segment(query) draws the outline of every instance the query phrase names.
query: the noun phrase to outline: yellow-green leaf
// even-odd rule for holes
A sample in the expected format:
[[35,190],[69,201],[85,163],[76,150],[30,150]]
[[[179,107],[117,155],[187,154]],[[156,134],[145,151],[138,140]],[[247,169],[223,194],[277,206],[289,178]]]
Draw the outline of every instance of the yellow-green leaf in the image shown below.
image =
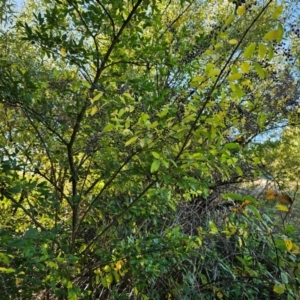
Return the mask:
[[235,17],[236,16],[232,14],[232,15],[229,16],[225,22],[225,26],[227,27],[228,26],[231,24]]
[[111,268],[109,265],[107,265],[103,267],[103,270],[106,272],[110,272]]
[[291,240],[284,240],[284,242],[288,251],[291,251],[292,247],[293,249],[293,244]]
[[278,294],[283,294],[285,291],[285,285],[283,284],[275,284],[273,288],[273,291]]
[[234,39],[232,39],[227,42],[232,45],[236,45],[238,42],[238,40]]
[[104,132],[109,131],[111,131],[115,126],[114,125],[110,123],[111,124],[106,125],[103,130]]
[[261,79],[264,79],[265,77],[265,72],[262,68],[258,63],[254,63],[254,66],[257,73]]
[[282,25],[280,23],[278,26],[279,35],[277,39],[277,42],[280,42],[282,40],[284,32],[284,29]]
[[197,76],[193,78],[192,81],[193,82],[201,82],[205,80],[207,78],[203,76]]
[[125,146],[127,146],[135,142],[138,138],[139,137],[135,136],[131,138],[125,143]]
[[62,56],[66,56],[67,52],[65,48],[61,48],[60,51],[60,53]]
[[243,6],[239,6],[237,10],[237,14],[241,16],[241,15],[245,14],[246,10],[246,8],[244,4]]
[[234,84],[235,83],[229,82],[231,90],[234,92],[236,91],[236,85]]
[[155,159],[151,165],[151,167],[150,172],[153,173],[157,171],[159,169],[160,165],[160,161],[156,160]]
[[113,281],[113,277],[112,273],[108,273],[105,275],[105,279],[107,286],[110,286],[111,285]]
[[228,82],[229,81],[232,81],[240,79],[242,77],[242,73],[236,73],[234,74],[233,74],[227,77]]
[[209,221],[210,233],[213,234],[217,234],[218,233],[218,229],[213,221]]
[[100,99],[100,98],[103,94],[103,92],[99,91],[101,92],[97,93],[97,95],[91,99],[91,102],[92,104],[96,101]]
[[283,205],[276,205],[276,209],[280,211],[287,212],[289,211],[289,208],[287,206]]
[[93,106],[91,109],[91,113],[90,111],[91,116],[95,115],[98,111],[98,107],[97,106]]
[[270,46],[268,50],[268,59],[271,60],[274,56],[274,50],[272,46]]
[[260,59],[263,59],[266,53],[267,49],[266,45],[265,45],[261,43],[259,45],[259,55]]
[[219,74],[220,72],[220,70],[218,69],[212,69],[214,70],[210,70],[210,72],[208,74],[209,77],[215,76]]
[[16,269],[11,268],[0,267],[0,273],[8,273],[6,274],[11,273],[17,272],[14,270]]
[[245,73],[247,74],[248,72],[249,74],[250,64],[247,62],[243,62],[241,65],[241,70]]
[[251,43],[245,50],[243,54],[245,59],[249,59],[253,54],[255,50],[256,46],[256,43]]
[[120,261],[117,261],[115,265],[116,269],[116,270],[120,270],[121,269],[124,262],[122,260],[118,260]]
[[151,152],[153,156],[157,159],[161,158],[160,157],[159,153],[155,152]]
[[276,19],[279,18],[279,17],[282,13],[283,9],[283,5],[281,5],[277,7],[274,11],[272,15],[272,17]]
[[281,34],[279,30],[271,30],[273,31],[270,31],[266,34],[265,35],[263,38],[265,41],[273,41],[277,40],[280,36],[280,34]]

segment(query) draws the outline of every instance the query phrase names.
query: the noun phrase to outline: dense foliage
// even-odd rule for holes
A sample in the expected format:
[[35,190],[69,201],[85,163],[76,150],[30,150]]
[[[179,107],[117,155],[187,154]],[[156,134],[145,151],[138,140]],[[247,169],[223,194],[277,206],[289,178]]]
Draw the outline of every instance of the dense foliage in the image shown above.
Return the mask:
[[[1,207],[0,256],[0,298],[12,299],[296,299],[299,295],[299,231],[287,221],[298,194],[293,194],[293,205],[278,205],[275,211],[264,199],[262,188],[246,183],[263,175],[272,178],[272,188],[284,188],[277,180],[277,166],[286,153],[275,143],[263,143],[260,139],[263,133],[292,122],[297,127],[298,100],[299,32],[292,7],[298,3],[277,3],[273,1],[232,1],[138,0],[134,1],[106,0],[50,0],[28,1],[18,14],[8,1],[1,0],[0,93],[1,118],[0,153],[1,157],[0,180]],[[289,162],[297,161],[297,154]]]

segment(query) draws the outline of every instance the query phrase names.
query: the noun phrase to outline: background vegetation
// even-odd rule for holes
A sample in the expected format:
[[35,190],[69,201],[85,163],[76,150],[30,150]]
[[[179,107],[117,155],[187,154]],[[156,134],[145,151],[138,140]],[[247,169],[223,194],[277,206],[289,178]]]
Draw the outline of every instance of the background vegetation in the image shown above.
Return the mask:
[[299,175],[299,34],[298,1],[281,1],[123,0],[28,0],[18,12],[11,1],[1,0],[0,71],[0,153],[1,157],[0,178],[0,267],[0,299],[299,299],[300,264],[299,259],[298,199]]

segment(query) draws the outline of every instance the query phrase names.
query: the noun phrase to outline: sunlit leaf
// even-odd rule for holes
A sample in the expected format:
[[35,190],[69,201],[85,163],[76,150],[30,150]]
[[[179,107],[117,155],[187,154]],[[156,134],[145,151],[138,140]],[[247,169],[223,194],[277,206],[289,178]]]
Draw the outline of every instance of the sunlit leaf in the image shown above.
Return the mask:
[[131,138],[125,143],[125,146],[128,146],[135,142],[138,138],[139,137],[135,136]]
[[245,50],[243,54],[245,59],[249,59],[253,54],[255,50],[256,46],[256,43],[251,43]]
[[60,53],[62,56],[66,56],[67,52],[65,48],[61,48],[60,51]]
[[220,70],[218,69],[212,69],[214,70],[210,70],[208,74],[209,77],[215,76],[219,74],[220,72]]
[[276,209],[280,211],[287,212],[289,211],[289,208],[287,206],[283,205],[276,205]]
[[243,72],[247,74],[248,73],[249,73],[250,66],[248,62],[244,62],[241,64],[241,68]]
[[103,91],[102,93],[101,91],[97,93],[96,96],[95,96],[91,99],[91,103],[94,104],[94,102],[98,100],[102,97],[103,93]]
[[242,77],[242,73],[236,73],[234,74],[233,74],[227,77],[228,82],[229,81],[232,81],[240,79]]
[[156,152],[151,152],[153,156],[157,159],[160,159],[160,154]]
[[213,221],[209,221],[210,233],[213,234],[217,234],[218,233],[218,229]]
[[90,114],[91,116],[95,115],[98,111],[98,107],[97,106],[93,106],[91,109]]
[[245,5],[241,5],[243,6],[239,6],[237,9],[237,14],[241,16],[241,15],[245,14],[246,10],[246,9]]
[[235,17],[236,16],[232,14],[226,19],[225,24],[225,26],[229,26],[233,21]]
[[238,41],[236,39],[232,39],[228,41],[229,44],[234,45],[238,44]]
[[267,48],[265,44],[260,43],[259,46],[259,55],[260,59],[263,59],[267,51]]
[[153,173],[157,171],[159,169],[160,165],[161,162],[158,160],[154,160],[151,165],[151,167],[150,172]]
[[293,249],[293,244],[291,240],[284,240],[284,242],[288,251],[291,251],[292,247]]
[[17,271],[15,269],[11,268],[0,267],[0,273],[4,273],[11,274],[9,273],[14,273]]
[[104,132],[111,131],[115,126],[114,125],[110,123],[111,124],[106,125],[103,130]]
[[273,31],[270,31],[266,34],[265,35],[263,38],[265,41],[274,41],[278,39],[279,37],[280,39],[281,34],[280,30],[271,30]]
[[277,39],[277,42],[280,42],[282,40],[284,33],[284,29],[282,25],[280,23],[278,26],[279,35]]
[[272,15],[272,17],[276,19],[279,18],[279,17],[282,13],[284,7],[282,6],[284,5],[279,5],[274,11]]

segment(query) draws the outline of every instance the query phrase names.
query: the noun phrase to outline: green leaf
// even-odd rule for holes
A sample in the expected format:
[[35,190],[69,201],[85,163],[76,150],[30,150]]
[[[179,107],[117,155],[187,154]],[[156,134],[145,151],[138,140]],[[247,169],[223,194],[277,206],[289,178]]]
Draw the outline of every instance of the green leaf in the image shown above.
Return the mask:
[[273,18],[278,19],[279,17],[282,13],[284,7],[282,6],[284,5],[279,5],[274,11],[272,15]]
[[275,284],[273,288],[273,291],[278,294],[283,294],[285,291],[285,285],[283,284]]
[[193,78],[192,81],[193,82],[202,82],[206,80],[206,77],[202,76],[197,76]]
[[241,16],[241,15],[245,14],[246,10],[246,9],[245,5],[241,5],[243,6],[239,6],[237,10],[237,14]]
[[223,194],[222,197],[225,199],[230,199],[234,200],[243,201],[243,196],[233,193],[225,193],[227,194]]
[[257,202],[257,200],[251,196],[250,195],[246,195],[245,194],[244,199],[250,201],[252,203],[256,204]]
[[235,19],[235,15],[232,14],[230,15],[229,16],[226,20],[225,22],[225,26],[228,27],[233,21]]
[[0,267],[0,273],[4,273],[11,274],[9,273],[14,273],[17,271],[15,269],[11,268]]
[[215,76],[220,74],[220,70],[218,69],[213,69],[209,71],[208,76],[211,77]]
[[256,46],[256,45],[255,41],[254,43],[251,43],[245,50],[243,54],[245,59],[249,59],[253,54],[255,50]]
[[238,44],[238,41],[236,39],[232,39],[228,41],[229,44],[234,45]]
[[139,137],[135,136],[131,138],[125,143],[125,147],[130,145],[135,142],[138,138]]
[[252,211],[256,217],[260,220],[262,220],[262,217],[260,213],[255,206],[251,205],[250,206],[249,204],[248,209]]
[[98,92],[96,96],[91,99],[91,103],[94,104],[94,102],[98,100],[102,97],[103,93],[104,92],[99,91],[101,92]]
[[70,289],[68,289],[68,300],[77,300],[78,298],[76,290]]
[[103,130],[105,132],[110,131],[116,126],[114,125],[110,123],[111,124],[106,125]]
[[281,279],[284,284],[287,284],[289,282],[287,273],[282,271],[281,274]]
[[98,111],[98,107],[97,106],[93,106],[91,109],[90,114],[92,116],[94,116]]
[[218,229],[214,222],[213,221],[209,221],[210,233],[213,234],[217,234],[218,233]]
[[260,43],[259,46],[259,55],[260,59],[263,59],[267,51],[267,48],[265,44]]
[[274,50],[272,46],[269,46],[268,51],[268,59],[271,60],[274,56]]
[[232,81],[240,79],[242,77],[242,73],[236,73],[234,74],[233,74],[227,77],[228,82],[229,81]]
[[240,150],[241,148],[241,146],[237,143],[228,143],[224,145],[224,148],[227,149],[231,150],[234,149]]
[[160,154],[156,152],[151,152],[153,156],[157,159],[160,159]]
[[278,39],[279,37],[280,39],[281,34],[280,30],[271,30],[273,31],[270,31],[266,34],[265,35],[263,38],[265,41],[274,41]]
[[244,73],[247,74],[249,73],[250,66],[248,62],[244,62],[241,64],[241,68]]
[[153,173],[157,171],[159,169],[160,165],[161,162],[158,160],[154,160],[151,165],[151,167],[150,172]]
[[280,23],[278,26],[279,35],[277,39],[277,42],[280,42],[282,40],[284,33],[284,29],[282,25]]
[[265,72],[259,64],[255,62],[254,65],[254,67],[257,73],[261,79],[265,79]]
[[0,261],[5,264],[8,265],[9,265],[10,261],[10,260],[9,256],[1,252],[0,253]]

